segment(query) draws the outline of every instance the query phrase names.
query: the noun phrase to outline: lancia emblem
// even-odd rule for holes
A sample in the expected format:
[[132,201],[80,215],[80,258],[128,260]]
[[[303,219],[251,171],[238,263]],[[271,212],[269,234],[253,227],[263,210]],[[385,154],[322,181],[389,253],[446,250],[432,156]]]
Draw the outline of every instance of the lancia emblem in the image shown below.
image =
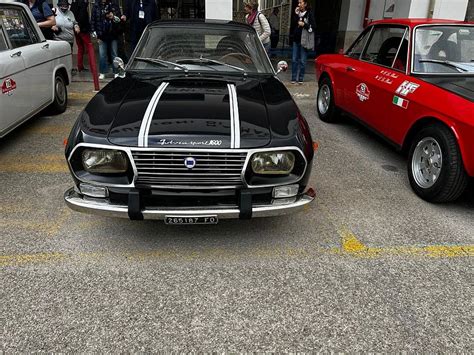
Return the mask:
[[192,157],[188,157],[184,159],[184,165],[189,169],[190,169],[194,168],[196,164],[196,160]]

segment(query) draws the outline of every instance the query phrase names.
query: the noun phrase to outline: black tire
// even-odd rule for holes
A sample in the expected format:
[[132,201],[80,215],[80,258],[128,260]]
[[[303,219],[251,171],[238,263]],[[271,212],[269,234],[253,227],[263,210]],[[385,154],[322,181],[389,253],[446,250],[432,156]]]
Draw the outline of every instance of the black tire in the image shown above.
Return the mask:
[[54,99],[53,103],[49,107],[51,113],[55,114],[59,114],[65,112],[67,107],[68,96],[66,82],[63,76],[58,72],[55,77],[54,86]]
[[318,115],[321,120],[328,123],[333,123],[339,121],[339,112],[338,108],[334,105],[334,94],[331,81],[328,77],[324,77],[320,82],[316,101],[316,106]]
[[468,183],[468,177],[463,166],[462,157],[455,137],[451,130],[442,124],[437,123],[426,127],[420,130],[412,142],[409,152],[407,167],[409,181],[412,188],[417,195],[423,199],[430,202],[447,202],[456,200],[462,194],[466,188]]

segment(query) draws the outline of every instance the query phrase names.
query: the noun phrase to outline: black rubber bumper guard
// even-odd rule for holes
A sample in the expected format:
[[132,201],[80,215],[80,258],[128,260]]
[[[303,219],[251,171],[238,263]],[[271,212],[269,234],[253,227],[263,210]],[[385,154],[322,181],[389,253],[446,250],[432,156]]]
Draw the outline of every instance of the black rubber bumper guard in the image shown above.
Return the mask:
[[[131,220],[143,220],[144,218],[142,213],[143,205],[139,189],[131,189],[128,196],[128,215]],[[240,212],[239,217],[241,219],[252,219],[252,194],[250,190],[241,189],[236,192],[238,194],[237,199]]]

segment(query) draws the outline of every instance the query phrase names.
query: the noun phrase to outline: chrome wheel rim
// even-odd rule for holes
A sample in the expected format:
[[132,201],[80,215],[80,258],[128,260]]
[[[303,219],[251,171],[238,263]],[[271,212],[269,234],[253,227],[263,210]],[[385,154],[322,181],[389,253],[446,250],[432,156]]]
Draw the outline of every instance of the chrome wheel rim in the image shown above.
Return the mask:
[[59,105],[64,105],[66,101],[66,91],[65,86],[62,80],[61,79],[57,79],[55,85],[56,98]]
[[318,109],[321,114],[325,114],[328,112],[330,104],[331,97],[331,93],[328,85],[324,84],[320,89],[318,95]]
[[413,177],[418,186],[425,188],[430,188],[436,183],[441,173],[443,160],[442,153],[439,143],[433,137],[425,137],[416,146],[413,154],[412,163],[412,167]]

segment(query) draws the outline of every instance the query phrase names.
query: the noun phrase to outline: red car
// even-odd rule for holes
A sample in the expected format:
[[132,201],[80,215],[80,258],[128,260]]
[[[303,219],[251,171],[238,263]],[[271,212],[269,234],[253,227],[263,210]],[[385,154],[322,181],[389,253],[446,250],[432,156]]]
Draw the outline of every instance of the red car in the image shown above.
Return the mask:
[[366,28],[345,54],[321,55],[315,61],[318,82],[317,109],[320,119],[325,122],[335,122],[341,110],[355,118],[408,154],[408,177],[413,190],[423,199],[433,202],[443,202],[455,200],[464,192],[470,178],[474,177],[474,23],[428,19],[393,19],[373,22]]

